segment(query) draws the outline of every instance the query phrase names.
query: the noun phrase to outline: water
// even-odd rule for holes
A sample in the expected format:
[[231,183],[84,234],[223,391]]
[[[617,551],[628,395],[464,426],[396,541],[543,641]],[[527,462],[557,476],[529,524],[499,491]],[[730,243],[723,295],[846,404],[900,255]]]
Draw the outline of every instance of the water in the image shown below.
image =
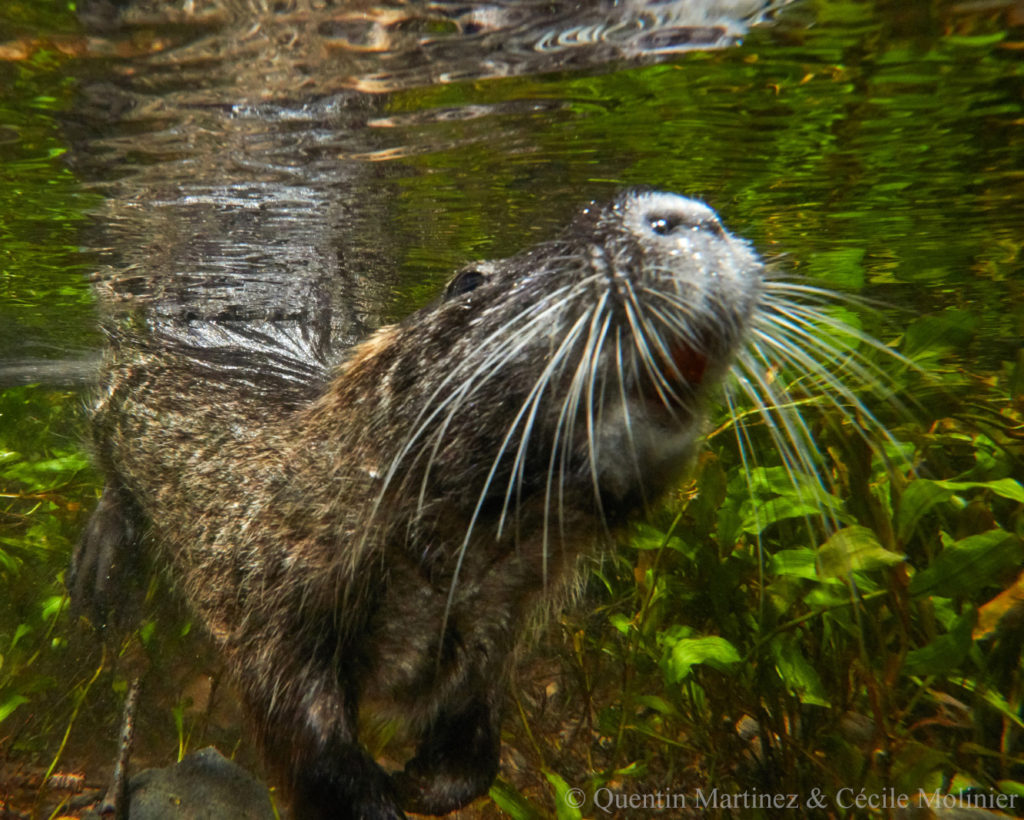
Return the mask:
[[[59,611],[59,574],[99,486],[78,443],[84,439],[81,388],[103,347],[96,316],[127,316],[143,305],[155,320],[238,321],[314,326],[333,350],[435,298],[450,272],[468,260],[506,255],[553,234],[583,201],[606,198],[627,185],[647,185],[700,197],[718,210],[727,226],[790,271],[879,304],[859,319],[884,341],[899,341],[928,367],[976,388],[958,405],[937,389],[915,396],[922,425],[954,415],[990,424],[1014,418],[1005,385],[1020,385],[1024,217],[1024,12],[1017,2],[799,2],[771,12],[750,30],[744,18],[765,12],[761,3],[729,2],[725,14],[681,20],[678,3],[611,4],[600,12],[578,12],[569,4],[353,4],[340,11],[286,3],[261,20],[196,3],[152,13],[144,3],[121,26],[97,12],[81,24],[63,5],[13,1],[0,8],[0,379],[8,387],[0,404],[4,504],[0,516],[0,641],[0,748],[45,769],[101,656],[82,629]],[[100,776],[108,763],[117,703],[106,671],[89,695],[62,765]],[[159,761],[177,742],[165,709],[153,718],[151,758]],[[163,694],[172,705],[200,684],[185,674]],[[955,429],[936,463],[957,461]]]

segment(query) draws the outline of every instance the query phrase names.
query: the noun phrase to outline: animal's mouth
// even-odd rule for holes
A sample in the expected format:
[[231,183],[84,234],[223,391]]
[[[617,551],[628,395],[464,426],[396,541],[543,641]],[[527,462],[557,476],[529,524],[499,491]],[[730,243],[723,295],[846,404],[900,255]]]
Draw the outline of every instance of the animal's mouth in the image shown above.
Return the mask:
[[642,404],[655,419],[667,415],[674,418],[680,409],[691,409],[697,394],[701,389],[708,375],[711,363],[708,353],[699,346],[687,341],[678,340],[666,345],[655,353],[651,366],[638,385],[636,391]]
[[703,381],[708,368],[708,356],[704,353],[690,345],[677,342],[669,345],[668,350],[671,366],[665,369],[665,374],[670,384],[681,380],[679,387],[691,390],[699,386]]

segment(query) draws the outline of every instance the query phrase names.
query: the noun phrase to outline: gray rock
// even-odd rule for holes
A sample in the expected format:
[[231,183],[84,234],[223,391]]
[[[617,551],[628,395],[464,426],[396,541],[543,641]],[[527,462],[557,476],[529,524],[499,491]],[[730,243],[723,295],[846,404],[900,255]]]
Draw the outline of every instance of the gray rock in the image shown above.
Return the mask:
[[189,755],[177,764],[166,768],[145,770],[132,777],[129,783],[129,803],[128,820],[167,820],[171,818],[187,818],[191,820],[274,820],[274,814],[266,786],[234,762],[227,760],[215,748],[209,747]]

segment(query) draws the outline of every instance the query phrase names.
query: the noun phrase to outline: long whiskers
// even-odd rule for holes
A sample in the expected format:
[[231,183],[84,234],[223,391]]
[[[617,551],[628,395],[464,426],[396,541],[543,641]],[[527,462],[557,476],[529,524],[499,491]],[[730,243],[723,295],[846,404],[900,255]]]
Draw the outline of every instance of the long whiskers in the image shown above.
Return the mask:
[[[524,416],[535,415],[539,402],[550,382],[551,373],[557,370],[567,352],[575,345],[584,325],[600,311],[596,307],[580,316],[566,335],[557,351],[537,379],[506,432],[505,436],[492,462],[459,548],[449,587],[449,591],[443,616],[440,634],[444,634],[457,589],[460,572],[479,517],[492,483],[506,452]],[[503,523],[515,482],[515,467],[507,489],[501,519]],[[531,426],[528,422],[520,439],[517,458],[526,451]],[[546,561],[547,552],[545,543],[544,557]]]
[[[753,487],[750,455],[753,444],[733,392],[738,387],[762,419],[792,486],[809,504],[814,503],[827,530],[840,526],[837,503],[829,501],[834,490],[832,477],[823,469],[815,438],[800,408],[822,403],[834,408],[865,441],[876,448],[881,441],[895,447],[899,443],[866,403],[864,387],[900,408],[893,395],[891,371],[853,346],[858,345],[901,366],[912,368],[913,364],[870,335],[827,313],[827,309],[845,298],[817,286],[776,280],[767,280],[748,332],[748,344],[737,356],[733,369],[734,383],[726,386],[726,403],[736,429],[737,445],[748,483]],[[809,530],[812,526],[808,512],[803,513]],[[796,378],[786,378],[792,371]]]

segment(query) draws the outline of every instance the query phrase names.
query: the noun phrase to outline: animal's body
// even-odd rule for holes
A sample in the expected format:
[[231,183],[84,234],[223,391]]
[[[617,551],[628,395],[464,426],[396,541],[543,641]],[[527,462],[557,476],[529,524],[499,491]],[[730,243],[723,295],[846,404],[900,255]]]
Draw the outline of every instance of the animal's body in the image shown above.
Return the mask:
[[[723,378],[757,311],[763,294],[762,265],[747,243],[727,233],[710,207],[669,193],[627,192],[608,205],[585,208],[559,238],[507,259],[473,265],[455,276],[441,301],[373,334],[335,366],[323,385],[282,384],[280,397],[266,385],[228,377],[196,350],[115,333],[94,415],[97,456],[108,484],[75,558],[72,586],[78,600],[102,610],[117,596],[117,576],[143,548],[151,549],[219,647],[242,691],[268,760],[285,775],[297,818],[398,818],[404,810],[445,814],[485,792],[497,773],[503,683],[509,658],[529,616],[573,586],[581,556],[594,554],[615,528],[664,491],[683,472],[701,433],[703,396]],[[389,775],[366,753],[357,736],[358,711],[369,704],[403,719],[418,742],[403,771]]]

